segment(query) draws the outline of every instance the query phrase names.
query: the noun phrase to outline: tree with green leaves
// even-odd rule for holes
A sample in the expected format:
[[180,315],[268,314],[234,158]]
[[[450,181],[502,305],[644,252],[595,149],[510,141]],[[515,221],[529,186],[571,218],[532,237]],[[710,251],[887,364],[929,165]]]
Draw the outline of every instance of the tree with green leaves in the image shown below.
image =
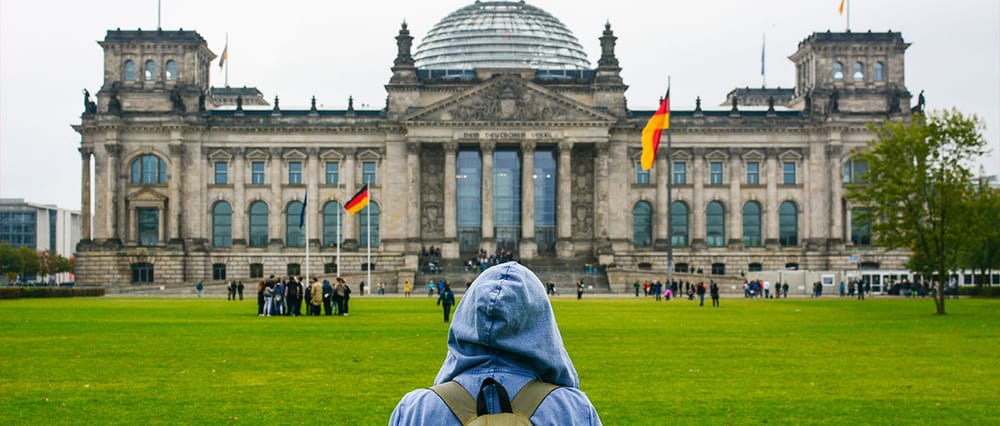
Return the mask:
[[989,271],[1000,270],[1000,190],[990,186],[989,181],[983,176],[985,172],[980,172],[980,176],[977,180],[970,197],[967,198],[966,217],[969,222],[970,230],[967,244],[963,245],[963,250],[961,254],[961,268],[973,271],[976,276],[975,283],[977,287],[981,287],[985,283],[989,282]]
[[907,268],[926,277],[934,277],[936,292],[934,298],[938,315],[945,314],[945,287],[952,272],[959,269],[963,245],[968,243],[968,233],[972,230],[968,219],[967,200],[975,186],[970,164],[985,153],[986,143],[981,134],[982,122],[975,116],[967,117],[954,110],[928,114],[914,114],[905,122],[887,120],[868,127],[876,138],[868,143],[867,148],[853,153],[855,161],[866,161],[869,169],[862,178],[866,183],[848,185],[848,199],[866,212],[864,220],[871,223],[874,244],[887,249],[907,249],[912,253]]
[[21,269],[21,262],[16,249],[6,242],[2,242],[0,245],[0,273],[2,273],[8,282],[12,282],[16,280],[18,274]]

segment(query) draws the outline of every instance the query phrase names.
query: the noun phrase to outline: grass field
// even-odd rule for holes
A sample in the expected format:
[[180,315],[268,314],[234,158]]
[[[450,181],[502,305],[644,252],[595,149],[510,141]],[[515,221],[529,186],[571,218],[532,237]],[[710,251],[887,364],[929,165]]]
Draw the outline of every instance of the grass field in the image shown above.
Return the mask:
[[[932,300],[872,299],[862,302],[838,298],[769,300],[722,299],[722,309],[699,308],[696,303],[679,300],[659,304],[648,299],[586,297],[583,301],[558,297],[552,302],[569,352],[581,377],[582,386],[607,425],[668,424],[929,424],[1000,424],[997,396],[1000,389],[1000,300],[949,300],[947,316],[935,316]],[[221,299],[107,298],[0,300],[0,424],[384,424],[401,396],[413,388],[430,386],[445,355],[447,329],[432,298],[352,297],[350,317],[258,318],[255,300],[231,303]]]

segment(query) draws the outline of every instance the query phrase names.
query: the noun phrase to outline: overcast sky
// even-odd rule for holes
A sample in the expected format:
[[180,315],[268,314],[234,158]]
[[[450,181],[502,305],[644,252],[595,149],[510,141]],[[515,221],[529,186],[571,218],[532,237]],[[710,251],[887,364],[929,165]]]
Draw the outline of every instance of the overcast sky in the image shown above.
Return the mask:
[[[697,95],[703,98],[705,108],[716,108],[733,87],[761,86],[761,42],[765,34],[767,86],[793,87],[795,66],[786,58],[796,50],[798,43],[814,31],[844,31],[847,18],[836,13],[840,0],[780,0],[620,1],[536,0],[528,2],[559,18],[578,38],[594,67],[600,54],[598,39],[608,21],[618,38],[616,49],[631,109],[652,109],[664,91],[668,75],[672,76],[672,109],[692,109]],[[162,0],[161,24],[164,30],[196,30],[206,39],[211,50],[220,55],[229,36],[230,86],[258,86],[270,103],[279,94],[282,109],[307,108],[312,95],[325,108],[345,108],[348,96],[354,96],[356,107],[381,108],[396,51],[395,40],[401,21],[406,21],[414,38],[414,51],[430,28],[453,10],[471,4],[473,0],[276,1]],[[156,29],[157,0],[3,0],[0,4],[0,196],[80,209],[80,136],[69,127],[79,121],[84,87],[96,94],[103,81],[103,53],[98,43],[109,29]],[[955,108],[985,120],[985,135],[993,152],[983,162],[989,174],[1000,174],[1000,7],[997,0],[852,0],[849,10],[852,31],[902,32],[905,41],[913,44],[906,53],[906,86],[915,95],[923,89],[930,109]],[[210,73],[213,86],[223,86],[224,74],[214,65]]]

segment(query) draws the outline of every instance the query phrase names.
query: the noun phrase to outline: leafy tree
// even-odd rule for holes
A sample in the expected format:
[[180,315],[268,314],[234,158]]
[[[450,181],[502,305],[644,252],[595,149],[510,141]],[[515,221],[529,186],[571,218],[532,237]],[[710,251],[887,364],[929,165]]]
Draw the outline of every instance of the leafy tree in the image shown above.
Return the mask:
[[72,260],[62,256],[58,254],[56,256],[56,272],[73,272],[73,264]]
[[35,275],[40,272],[41,266],[38,253],[30,248],[23,246],[16,249],[16,254],[20,261],[20,270],[18,271],[22,276],[29,275]]
[[937,314],[945,314],[944,286],[948,277],[960,267],[960,252],[970,229],[970,221],[963,217],[967,199],[973,188],[973,176],[969,169],[971,161],[984,154],[986,145],[981,135],[982,123],[976,116],[966,117],[957,111],[945,111],[929,115],[915,114],[906,122],[884,121],[880,124],[870,124],[869,128],[876,138],[868,143],[867,149],[854,153],[856,160],[867,161],[869,171],[862,177],[867,183],[848,186],[848,199],[867,210],[868,220],[872,223],[873,243],[887,249],[910,249],[911,257],[907,267],[925,276],[937,276],[935,302]]
[[0,245],[0,272],[2,272],[7,279],[7,281],[12,281],[16,280],[17,273],[21,270],[21,260],[17,253],[16,249],[6,242],[2,242]]
[[978,272],[975,283],[979,287],[988,282],[990,271],[1000,269],[1000,191],[990,186],[988,180],[984,177],[980,177],[967,201],[964,217],[969,221],[970,231],[967,236],[967,243],[963,245],[961,264],[963,268]]

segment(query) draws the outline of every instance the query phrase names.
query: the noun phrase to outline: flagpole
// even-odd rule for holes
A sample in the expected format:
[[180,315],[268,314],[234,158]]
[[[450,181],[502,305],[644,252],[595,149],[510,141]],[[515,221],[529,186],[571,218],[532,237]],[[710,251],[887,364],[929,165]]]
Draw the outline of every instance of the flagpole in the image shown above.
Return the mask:
[[[371,259],[371,203],[369,200],[369,204],[366,206],[367,214],[367,265],[367,284],[368,282],[367,290],[367,294],[370,295],[371,293],[372,282],[371,277],[371,270],[372,266]],[[369,198],[370,201],[370,194],[368,194]]]
[[310,249],[309,234],[310,227],[309,223],[310,221],[307,214],[308,198],[306,194],[305,201],[303,204],[303,212],[305,224],[305,271],[305,283],[308,284],[310,276]]
[[847,0],[847,30],[849,33],[850,29],[850,0]]
[[[667,158],[667,171],[668,175],[667,180],[667,261],[667,288],[672,288],[673,278],[673,255],[672,236],[671,221],[672,199],[672,191],[673,171],[671,138],[672,130],[672,126],[667,126],[667,146],[666,150]],[[667,97],[669,97],[671,82],[671,77],[668,75],[668,84]]]
[[[229,87],[228,80],[228,76],[229,64],[228,57],[227,57],[225,62],[224,65],[225,70],[224,75],[225,84],[224,85],[225,87]],[[226,48],[226,52],[227,56],[228,56],[228,33],[226,33],[226,40],[225,44]]]
[[340,254],[342,238],[342,224],[343,205],[341,205],[338,214],[337,219],[336,242],[337,251],[336,252],[336,270],[337,276],[341,276],[340,261]]
[[[762,43],[761,64],[762,88],[766,88],[766,78],[765,57],[766,33],[762,35]],[[669,135],[669,128],[668,133]]]

